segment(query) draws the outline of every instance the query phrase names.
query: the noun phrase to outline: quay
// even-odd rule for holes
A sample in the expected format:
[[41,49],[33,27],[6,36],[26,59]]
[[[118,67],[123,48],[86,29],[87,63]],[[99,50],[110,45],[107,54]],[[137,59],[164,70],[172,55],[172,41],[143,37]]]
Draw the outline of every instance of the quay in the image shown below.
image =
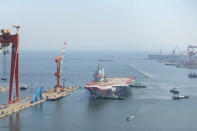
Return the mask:
[[37,99],[34,103],[33,101],[34,95],[29,96],[27,97],[21,98],[19,102],[15,102],[11,104],[7,103],[7,104],[0,105],[0,118],[4,117],[19,111],[25,109],[39,104],[46,101],[53,100],[57,100],[66,96],[71,95],[69,94],[75,90],[79,89],[81,87],[70,87],[68,88],[63,88],[65,89],[61,92],[56,92],[53,90],[52,89],[47,91],[43,91],[42,96],[42,98],[37,97]]

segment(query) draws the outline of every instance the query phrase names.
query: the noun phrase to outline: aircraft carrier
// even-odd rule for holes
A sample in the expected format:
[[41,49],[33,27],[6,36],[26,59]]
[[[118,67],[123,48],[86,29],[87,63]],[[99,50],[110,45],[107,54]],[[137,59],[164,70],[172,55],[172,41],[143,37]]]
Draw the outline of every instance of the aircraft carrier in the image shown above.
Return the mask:
[[116,77],[114,78],[110,77],[106,77],[104,74],[104,69],[98,65],[98,69],[95,71],[94,76],[94,80],[91,82],[87,84],[86,84],[85,88],[89,90],[92,96],[98,98],[115,99],[121,99],[120,95],[119,95],[121,91],[129,87],[130,83],[131,83],[136,79],[132,77]]

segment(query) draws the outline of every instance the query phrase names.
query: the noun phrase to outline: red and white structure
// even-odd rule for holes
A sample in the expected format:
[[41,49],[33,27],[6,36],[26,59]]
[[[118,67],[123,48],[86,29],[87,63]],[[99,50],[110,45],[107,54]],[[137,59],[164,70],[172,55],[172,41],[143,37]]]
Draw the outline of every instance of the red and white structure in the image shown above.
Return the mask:
[[105,98],[119,98],[119,94],[121,90],[128,88],[130,83],[131,83],[136,79],[132,77],[114,77],[116,78],[106,77],[104,74],[104,69],[99,66],[101,65],[98,65],[98,69],[95,72],[94,76],[94,80],[91,82],[87,84],[86,84],[85,88],[89,90],[92,96],[96,97]]
[[[10,46],[10,44],[12,45],[11,62],[10,80],[9,89],[9,99],[8,103],[10,103],[10,104],[16,101],[20,101],[19,92],[19,38],[18,29],[21,27],[19,26],[12,26],[15,27],[17,29],[17,33],[13,35],[11,35],[10,31],[5,29],[2,29],[1,31],[2,35],[0,35],[0,41],[1,45],[0,47],[3,48]],[[16,91],[16,98],[14,101],[12,95],[14,85],[14,81],[15,79]]]
[[55,92],[58,91],[63,91],[63,85],[62,87],[60,80],[61,82],[61,70],[63,63],[65,48],[67,43],[65,41],[64,43],[61,56],[57,56],[55,60],[55,61],[57,64],[57,72],[55,72],[55,75],[57,79],[57,83],[54,88]]

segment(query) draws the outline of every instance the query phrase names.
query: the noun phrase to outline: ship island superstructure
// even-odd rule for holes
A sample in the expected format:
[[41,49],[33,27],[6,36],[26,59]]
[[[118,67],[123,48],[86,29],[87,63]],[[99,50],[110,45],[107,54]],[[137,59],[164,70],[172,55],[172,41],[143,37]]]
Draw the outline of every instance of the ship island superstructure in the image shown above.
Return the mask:
[[89,90],[92,96],[96,97],[97,98],[106,98],[113,99],[120,98],[119,94],[120,94],[121,91],[129,87],[130,83],[134,81],[136,79],[132,77],[106,77],[104,73],[104,70],[99,64],[98,67],[94,74],[94,80],[91,82],[87,84],[86,84],[85,88]]

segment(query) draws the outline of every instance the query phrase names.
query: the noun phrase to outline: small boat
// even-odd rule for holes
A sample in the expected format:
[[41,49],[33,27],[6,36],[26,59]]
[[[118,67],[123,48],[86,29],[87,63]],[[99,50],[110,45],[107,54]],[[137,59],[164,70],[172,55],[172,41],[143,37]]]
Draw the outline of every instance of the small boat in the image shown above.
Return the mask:
[[140,84],[140,83],[136,83],[133,85],[128,85],[131,87],[142,88],[146,88],[146,86]]
[[129,116],[128,116],[126,120],[129,121],[130,121],[136,118],[135,115],[131,115]]
[[173,99],[185,99],[190,97],[188,96],[186,96],[182,94],[178,94],[180,95],[173,96]]
[[174,88],[170,90],[170,92],[175,93],[175,94],[180,92],[175,88]]
[[111,59],[99,59],[96,61],[114,61]]
[[188,76],[190,78],[197,78],[197,74],[195,73],[189,73]]
[[6,81],[8,79],[6,77],[2,77],[1,80]]
[[25,90],[29,88],[29,86],[25,85],[24,85],[20,87],[20,90]]

